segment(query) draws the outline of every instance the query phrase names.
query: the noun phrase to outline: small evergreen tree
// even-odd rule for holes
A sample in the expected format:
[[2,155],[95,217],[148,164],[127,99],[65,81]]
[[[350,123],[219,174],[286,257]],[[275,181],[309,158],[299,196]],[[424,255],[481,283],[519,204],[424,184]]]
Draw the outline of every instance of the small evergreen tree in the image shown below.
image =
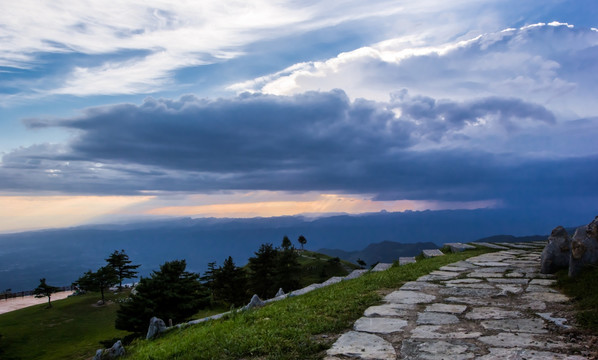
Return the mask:
[[171,319],[176,323],[183,321],[205,306],[209,303],[208,292],[200,282],[197,274],[186,271],[186,260],[176,260],[167,262],[160,266],[160,270],[152,272],[149,278],[142,278],[136,288],[136,294],[130,296],[130,301],[123,304],[117,312],[117,318],[115,324],[115,328],[139,333],[146,332],[151,317],[155,316],[166,321]]
[[134,271],[141,266],[139,265],[131,265],[132,261],[130,260],[128,255],[125,252],[122,248],[120,252],[116,250],[106,259],[107,263],[113,267],[116,270],[119,281],[119,289],[122,289],[122,283],[123,279],[131,279],[136,277],[138,271]]
[[51,300],[51,295],[56,292],[60,290],[58,287],[51,286],[47,284],[46,285],[46,280],[47,279],[44,278],[40,279],[40,283],[37,287],[33,292],[36,298],[40,298],[47,297],[48,299],[48,307],[52,307]]
[[276,280],[276,272],[278,252],[271,244],[262,244],[257,252],[254,253],[255,257],[249,258],[249,263],[248,265],[250,270],[249,279],[249,286],[252,292],[263,298],[270,298],[278,291]]
[[102,303],[105,303],[104,291],[111,286],[117,284],[119,280],[117,272],[112,266],[107,265],[98,269],[96,272],[88,271],[74,283],[77,286],[81,289],[87,291],[99,291],[101,294],[101,299]]
[[365,261],[359,258],[357,259],[357,263],[363,270],[367,265]]
[[298,261],[298,256],[291,242],[287,236],[285,236],[282,242],[281,249],[278,253],[276,269],[276,277],[275,279],[276,283],[275,288],[281,288],[287,292],[297,289],[299,287],[299,283],[298,279],[300,274],[301,267]]
[[298,239],[298,241],[301,245],[301,249],[304,250],[304,246],[307,242],[306,238],[302,235],[300,235]]
[[216,270],[213,283],[214,299],[227,305],[238,306],[243,305],[248,300],[247,289],[247,277],[243,268],[237,267],[234,263],[233,259],[229,256],[224,262],[223,266]]
[[207,266],[207,270],[201,278],[200,276],[200,281],[206,288],[209,292],[210,296],[210,303],[212,304],[214,301],[214,283],[216,274],[218,270],[216,266],[216,262],[210,262]]

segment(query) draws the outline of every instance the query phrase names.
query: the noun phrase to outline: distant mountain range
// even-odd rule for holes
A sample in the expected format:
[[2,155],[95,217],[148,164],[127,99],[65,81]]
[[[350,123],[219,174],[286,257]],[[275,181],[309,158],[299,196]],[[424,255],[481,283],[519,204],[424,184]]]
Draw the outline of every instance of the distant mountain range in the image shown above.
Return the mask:
[[396,260],[400,257],[409,257],[418,255],[425,249],[435,249],[440,246],[430,242],[405,244],[391,241],[383,241],[383,242],[371,244],[361,250],[355,251],[347,251],[339,249],[319,249],[318,252],[331,256],[336,257],[355,263],[360,259],[364,261],[369,266],[379,262],[383,262],[390,263]]
[[[406,245],[403,250],[392,250],[399,254],[411,253],[405,249],[419,250],[417,243],[440,244],[457,241],[466,242],[494,235],[509,233],[514,235],[547,234],[560,223],[551,218],[535,213],[524,216],[507,210],[484,210],[429,211],[393,213],[383,212],[358,215],[340,215],[313,219],[301,216],[243,219],[187,218],[120,225],[93,225],[71,228],[28,232],[0,235],[0,291],[10,288],[14,291],[28,290],[34,288],[42,277],[47,278],[48,283],[56,286],[68,285],[89,269],[94,270],[105,264],[104,259],[115,250],[125,249],[134,263],[141,264],[141,275],[146,275],[166,261],[186,258],[189,271],[203,273],[210,261],[215,261],[220,265],[227,256],[232,256],[238,265],[244,265],[262,243],[271,243],[278,247],[286,234],[294,243],[301,233],[307,238],[307,249],[341,249],[349,254],[341,258],[354,259],[351,253],[365,248],[371,244],[389,241]],[[375,261],[374,255],[358,255],[368,263]],[[386,252],[372,246],[371,254]],[[583,223],[588,221],[584,218],[573,223]]]

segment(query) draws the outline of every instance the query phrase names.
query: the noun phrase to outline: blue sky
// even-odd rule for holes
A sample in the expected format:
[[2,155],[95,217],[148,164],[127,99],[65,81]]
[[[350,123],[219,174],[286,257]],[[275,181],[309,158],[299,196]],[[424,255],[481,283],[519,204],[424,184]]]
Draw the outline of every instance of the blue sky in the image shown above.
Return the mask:
[[598,10],[593,1],[326,1],[255,1],[248,4],[232,1],[173,2],[159,1],[118,1],[46,2],[25,0],[4,5],[0,21],[0,232],[159,216],[267,216],[292,214],[498,207],[522,211],[551,207],[557,212],[572,203],[581,214],[596,215],[598,195],[598,103],[596,99],[598,79]]

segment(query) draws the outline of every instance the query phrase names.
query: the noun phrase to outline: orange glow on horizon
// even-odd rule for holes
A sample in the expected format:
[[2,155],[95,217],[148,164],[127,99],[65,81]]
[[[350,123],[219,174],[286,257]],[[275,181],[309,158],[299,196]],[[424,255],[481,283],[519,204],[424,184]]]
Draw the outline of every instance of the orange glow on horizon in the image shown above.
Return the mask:
[[66,227],[80,225],[97,217],[118,212],[122,209],[132,205],[148,201],[154,197],[148,196],[0,196],[0,232],[7,232],[26,231],[36,229]]
[[[225,203],[189,206],[168,206],[151,209],[146,214],[166,216],[226,217],[250,218],[255,217],[287,216],[314,213],[346,213],[353,214],[371,212],[378,212],[384,210],[391,212],[400,212],[408,210],[432,210],[451,207],[439,202],[403,200],[391,201],[377,201],[349,196],[329,194],[322,194],[314,200],[292,201],[264,201],[237,203]],[[492,206],[495,202],[482,201],[478,202],[453,204],[460,208],[478,208]]]

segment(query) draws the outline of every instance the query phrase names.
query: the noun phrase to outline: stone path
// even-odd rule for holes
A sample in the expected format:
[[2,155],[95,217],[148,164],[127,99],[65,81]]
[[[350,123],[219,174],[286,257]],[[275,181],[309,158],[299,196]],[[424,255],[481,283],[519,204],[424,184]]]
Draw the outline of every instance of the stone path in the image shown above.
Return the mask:
[[448,265],[403,286],[385,297],[383,304],[368,308],[362,317],[356,321],[352,330],[342,335],[327,352],[326,360],[353,359],[426,359],[480,359],[487,360],[510,359],[525,359],[529,360],[552,359],[580,360],[588,358],[579,355],[583,349],[583,345],[569,342],[567,336],[567,319],[559,317],[570,310],[569,299],[550,287],[554,282],[552,276],[539,274],[540,255],[543,245],[536,243],[516,244],[500,243],[501,251],[482,255]]

